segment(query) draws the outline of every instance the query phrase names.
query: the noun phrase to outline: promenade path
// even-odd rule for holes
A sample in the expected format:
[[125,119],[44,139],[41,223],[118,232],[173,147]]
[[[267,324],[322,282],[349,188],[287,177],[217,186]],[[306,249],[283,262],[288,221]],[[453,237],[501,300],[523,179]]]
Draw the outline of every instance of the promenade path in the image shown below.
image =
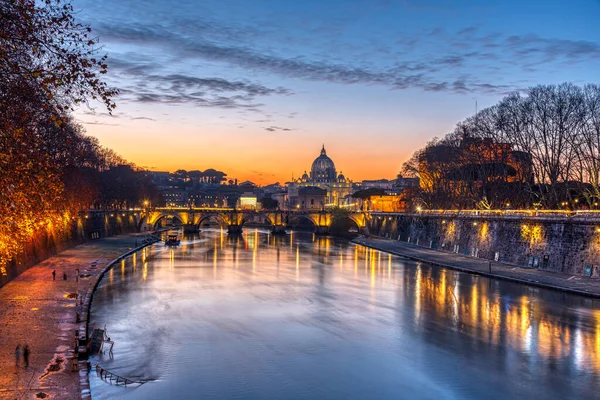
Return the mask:
[[[82,312],[83,306],[76,304],[76,299],[68,297],[70,293],[89,294],[100,275],[111,261],[132,249],[143,240],[143,235],[121,235],[86,243],[62,252],[40,263],[26,271],[0,289],[0,399],[26,399],[47,398],[67,400],[87,397],[85,381],[80,386],[80,379],[87,381],[84,375],[72,371],[72,363],[75,333],[80,324],[76,324],[76,312]],[[24,367],[24,361],[22,355],[20,366],[16,366],[15,350],[18,343],[30,345],[31,353],[28,367]],[[80,281],[76,283],[76,271],[79,267]],[[56,270],[56,281],[52,277],[52,270]],[[63,280],[63,272],[67,274],[67,280]]]
[[414,260],[465,272],[537,286],[555,289],[577,294],[594,297],[600,297],[600,280],[582,276],[578,276],[500,263],[492,261],[492,273],[489,272],[489,260],[485,259],[466,256],[449,252],[427,248],[403,242],[386,239],[361,237],[353,240],[354,243],[408,258]]

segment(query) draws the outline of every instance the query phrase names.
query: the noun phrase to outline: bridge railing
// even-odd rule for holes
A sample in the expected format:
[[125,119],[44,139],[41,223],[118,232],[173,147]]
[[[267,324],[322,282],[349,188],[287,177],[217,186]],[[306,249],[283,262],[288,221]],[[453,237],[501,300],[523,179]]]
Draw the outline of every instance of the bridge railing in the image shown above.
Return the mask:
[[107,380],[112,383],[113,379],[117,385],[122,384],[125,386],[128,384],[142,384],[146,382],[146,380],[125,378],[113,373],[106,369],[102,367],[97,363],[95,367],[96,372],[102,380]]

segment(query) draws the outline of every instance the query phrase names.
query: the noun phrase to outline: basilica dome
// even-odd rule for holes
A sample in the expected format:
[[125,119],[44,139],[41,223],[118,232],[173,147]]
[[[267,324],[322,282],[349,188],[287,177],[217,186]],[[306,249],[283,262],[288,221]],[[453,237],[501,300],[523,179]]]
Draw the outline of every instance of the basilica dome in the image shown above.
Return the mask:
[[326,155],[326,151],[323,145],[320,156],[315,159],[312,165],[311,172],[310,176],[312,181],[319,182],[331,182],[336,180],[336,170],[333,161]]

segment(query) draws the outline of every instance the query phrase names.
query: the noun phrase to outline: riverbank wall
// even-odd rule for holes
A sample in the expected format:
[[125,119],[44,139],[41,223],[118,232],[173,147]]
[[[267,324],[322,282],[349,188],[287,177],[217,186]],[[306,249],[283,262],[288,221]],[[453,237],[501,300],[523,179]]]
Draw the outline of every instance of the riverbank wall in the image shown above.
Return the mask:
[[497,214],[489,212],[456,212],[401,214],[373,213],[368,223],[369,232],[373,235],[389,239],[411,243],[420,246],[478,258],[486,259],[522,267],[600,278],[600,214],[551,215],[534,212],[519,214]]
[[23,251],[11,260],[0,273],[0,288],[29,268],[58,253],[79,244],[119,234],[139,232],[140,211],[129,210],[107,211],[91,211],[83,212],[71,222],[70,226],[63,228],[45,229],[38,232],[24,247]]

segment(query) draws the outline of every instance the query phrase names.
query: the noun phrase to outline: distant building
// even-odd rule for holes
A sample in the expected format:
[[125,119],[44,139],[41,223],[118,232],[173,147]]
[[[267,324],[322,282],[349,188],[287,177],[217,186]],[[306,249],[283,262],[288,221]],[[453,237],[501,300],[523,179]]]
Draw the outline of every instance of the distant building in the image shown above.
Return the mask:
[[246,210],[256,210],[261,208],[257,198],[256,194],[250,192],[246,192],[241,195],[237,203],[236,208]]
[[396,193],[401,193],[407,188],[418,188],[420,183],[419,178],[415,177],[416,178],[404,178],[399,173],[396,180],[392,181],[393,183],[391,190]]
[[532,159],[529,153],[513,150],[512,144],[496,142],[488,138],[481,138],[463,137],[458,146],[454,146],[442,144],[426,148],[419,158],[419,172],[421,189],[426,192],[434,192],[440,188],[450,188],[452,192],[459,192],[465,187],[481,186],[486,183],[522,183],[532,181]]
[[168,188],[160,191],[160,192],[164,199],[166,207],[184,207],[188,206],[188,193],[185,189],[177,188]]
[[389,191],[393,188],[394,184],[394,180],[383,179],[380,179],[376,180],[363,180],[361,184],[361,189],[364,190],[364,189],[377,188]]
[[213,190],[207,189],[205,190],[195,191],[189,194],[189,202],[191,206],[196,207],[226,207],[228,203],[227,198],[224,193],[220,190]]
[[324,145],[320,154],[314,161],[311,168],[310,175],[305,171],[301,178],[292,181],[288,183],[288,202],[291,208],[301,203],[300,196],[304,195],[300,193],[300,189],[305,188],[314,187],[319,188],[325,191],[325,198],[320,208],[339,206],[344,204],[348,195],[353,193],[353,185],[351,180],[346,178],[341,171],[338,175],[333,161],[327,155]]
[[296,195],[290,198],[289,209],[309,210],[322,210],[324,207],[328,197],[327,194],[327,190],[312,186],[307,187],[300,187]]
[[368,210],[379,212],[401,212],[407,210],[402,196],[395,194],[383,194],[385,195],[374,196],[370,198],[370,203],[367,207]]
[[278,208],[283,209],[285,209],[289,207],[285,206],[289,204],[288,199],[288,194],[286,190],[281,191],[270,194],[272,199],[277,201],[278,203]]

